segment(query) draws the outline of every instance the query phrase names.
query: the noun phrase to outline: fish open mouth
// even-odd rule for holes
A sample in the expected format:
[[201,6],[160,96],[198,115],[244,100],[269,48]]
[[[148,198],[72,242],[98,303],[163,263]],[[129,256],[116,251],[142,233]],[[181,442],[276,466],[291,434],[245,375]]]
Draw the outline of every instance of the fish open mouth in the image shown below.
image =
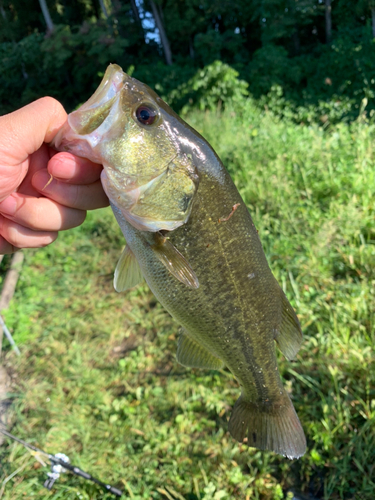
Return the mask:
[[116,64],[111,64],[107,69],[99,86],[89,100],[69,115],[67,120],[63,126],[58,132],[51,144],[51,146],[59,150],[71,151],[80,156],[86,157],[97,163],[101,163],[95,152],[94,148],[99,144],[110,131],[111,138],[122,129],[123,113],[121,113],[123,90],[131,83],[131,78]]

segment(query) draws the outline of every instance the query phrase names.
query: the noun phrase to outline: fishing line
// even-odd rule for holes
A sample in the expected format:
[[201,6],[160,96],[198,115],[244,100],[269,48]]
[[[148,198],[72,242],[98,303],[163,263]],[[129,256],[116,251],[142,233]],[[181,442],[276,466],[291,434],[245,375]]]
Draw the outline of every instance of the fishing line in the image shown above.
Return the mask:
[[21,444],[25,447],[47,458],[51,463],[51,472],[47,472],[48,479],[44,482],[44,487],[51,491],[54,484],[61,474],[67,470],[78,476],[82,477],[87,480],[95,483],[118,497],[122,497],[123,492],[115,487],[105,483],[79,468],[71,464],[68,457],[62,453],[58,453],[54,455],[48,453],[40,449],[13,435],[0,427],[0,432],[15,441]]

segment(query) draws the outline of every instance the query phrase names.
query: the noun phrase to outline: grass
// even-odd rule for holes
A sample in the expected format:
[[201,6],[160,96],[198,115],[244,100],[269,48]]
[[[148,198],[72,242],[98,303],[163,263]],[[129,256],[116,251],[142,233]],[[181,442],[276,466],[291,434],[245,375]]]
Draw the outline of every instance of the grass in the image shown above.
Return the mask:
[[[227,419],[240,390],[228,371],[205,371],[183,368],[174,361],[178,326],[157,303],[145,284],[122,295],[112,291],[112,273],[124,242],[109,210],[90,213],[83,227],[61,234],[56,243],[39,251],[25,251],[26,260],[11,308],[3,314],[23,354],[19,360],[9,350],[5,359],[15,375],[14,390],[15,425],[12,432],[51,453],[66,452],[75,465],[124,490],[124,498],[166,500],[281,499],[290,497],[290,488],[328,500],[373,498],[375,483],[375,387],[374,327],[375,317],[375,235],[374,212],[375,171],[375,128],[364,123],[340,124],[328,130],[282,122],[254,108],[250,102],[241,111],[228,109],[222,113],[192,113],[188,120],[212,143],[231,173],[252,214],[273,271],[297,311],[306,337],[296,360],[289,363],[280,355],[280,370],[307,435],[308,451],[299,461],[289,461],[272,453],[249,449],[234,442],[227,432]],[[46,471],[22,446],[10,442],[0,450],[0,484],[14,474],[0,491],[0,498],[11,500],[30,498],[58,500],[114,498],[94,485],[66,473],[51,492],[42,488]]]

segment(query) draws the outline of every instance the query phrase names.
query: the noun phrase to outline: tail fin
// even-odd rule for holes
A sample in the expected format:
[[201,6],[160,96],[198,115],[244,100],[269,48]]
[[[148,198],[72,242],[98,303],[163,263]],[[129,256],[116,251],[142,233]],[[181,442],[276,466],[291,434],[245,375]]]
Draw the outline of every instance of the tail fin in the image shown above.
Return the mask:
[[292,403],[285,393],[281,399],[276,402],[264,402],[256,403],[246,400],[242,394],[235,404],[229,423],[229,429],[230,433],[237,441],[246,443],[249,447],[255,447],[261,450],[270,450],[292,459],[301,457],[306,452],[306,439],[301,425]]

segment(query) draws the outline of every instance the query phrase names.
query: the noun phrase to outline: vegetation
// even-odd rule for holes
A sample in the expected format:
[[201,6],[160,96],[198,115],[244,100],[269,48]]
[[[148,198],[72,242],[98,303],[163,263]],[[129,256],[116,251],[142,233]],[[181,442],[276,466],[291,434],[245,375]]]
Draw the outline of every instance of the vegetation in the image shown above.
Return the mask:
[[[251,212],[273,271],[298,313],[306,338],[295,362],[287,362],[280,354],[280,370],[309,440],[307,453],[298,462],[236,444],[227,432],[227,419],[240,390],[228,371],[204,371],[184,368],[175,362],[178,327],[156,301],[145,284],[121,295],[113,291],[112,274],[124,241],[109,209],[90,213],[84,226],[61,234],[58,241],[45,249],[25,251],[26,260],[11,308],[3,313],[23,354],[19,359],[8,349],[4,359],[14,376],[14,434],[51,453],[65,452],[75,465],[124,490],[124,498],[164,500],[287,499],[295,489],[325,500],[371,500],[375,493],[375,363],[373,354],[375,325],[375,255],[374,194],[375,184],[374,63],[375,7],[373,0],[217,0],[38,0],[0,0],[0,113],[6,113],[46,94],[57,97],[69,111],[92,95],[108,63],[115,62],[132,75],[150,85],[211,142],[227,166]],[[66,473],[49,493],[43,486],[46,471],[24,447],[9,441],[0,451],[0,499],[108,499],[113,497],[81,479]],[[6,256],[0,271],[0,286],[9,260]]]
[[[110,62],[116,62],[126,71],[131,67],[135,77],[157,89],[178,111],[185,103],[172,94],[175,89],[182,86],[202,69],[217,60],[232,66],[249,85],[249,92],[257,98],[272,92],[282,93],[292,109],[329,105],[340,109],[339,118],[356,119],[363,98],[368,100],[368,112],[374,109],[375,66],[374,62],[375,4],[373,0],[220,0],[214,1],[204,0],[47,0],[0,0],[0,113],[8,112],[38,97],[49,94],[61,100],[69,112],[79,102],[84,102],[97,87],[100,76]],[[49,9],[50,19],[42,14],[41,3]],[[317,118],[325,117],[324,109]],[[300,113],[295,116],[302,120]]]
[[[362,115],[351,124],[338,123],[325,130],[314,125],[302,127],[284,115],[283,121],[248,98],[239,105],[227,103],[225,110],[189,111],[188,121],[212,143],[231,173],[252,214],[273,271],[298,313],[306,338],[295,362],[287,362],[280,354],[280,370],[307,435],[308,452],[296,462],[236,444],[227,433],[227,419],[240,390],[230,373],[182,368],[175,360],[178,327],[156,301],[145,284],[122,295],[112,289],[112,274],[124,241],[109,209],[90,213],[84,226],[61,234],[57,242],[41,251],[25,251],[26,261],[15,297],[5,317],[23,354],[18,359],[9,350],[5,359],[15,374],[15,420],[14,433],[48,452],[66,452],[75,465],[124,490],[124,498],[165,500],[274,499],[290,498],[289,490],[296,489],[327,500],[371,500],[374,492],[375,434],[375,362],[373,357],[375,312],[375,228],[374,224],[375,154],[375,127]],[[62,500],[113,498],[93,485],[67,473],[50,492],[42,488],[46,472],[22,446],[10,442],[0,450],[0,498],[10,500],[29,498]]]

